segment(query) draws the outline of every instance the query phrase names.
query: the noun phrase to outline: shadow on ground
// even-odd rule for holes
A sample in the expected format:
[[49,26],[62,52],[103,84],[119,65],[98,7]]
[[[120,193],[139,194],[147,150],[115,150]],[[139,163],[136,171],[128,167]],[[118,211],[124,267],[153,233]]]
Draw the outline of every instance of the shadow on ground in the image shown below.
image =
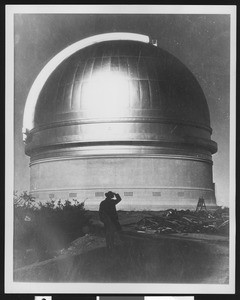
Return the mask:
[[110,253],[103,247],[92,250],[85,253],[51,261],[44,265],[36,266],[24,269],[15,270],[14,277],[14,281],[49,282],[83,282],[150,283],[209,283],[228,284],[228,243],[207,243],[203,241],[193,241],[165,239],[154,240],[143,238],[125,236],[124,243],[116,247],[114,251]]

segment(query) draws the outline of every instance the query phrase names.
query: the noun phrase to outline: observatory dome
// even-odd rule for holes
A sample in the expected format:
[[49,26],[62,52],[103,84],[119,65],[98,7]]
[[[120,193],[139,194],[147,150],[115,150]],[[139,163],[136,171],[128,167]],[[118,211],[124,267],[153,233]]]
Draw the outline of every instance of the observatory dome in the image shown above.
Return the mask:
[[64,199],[73,197],[80,200],[87,199],[87,209],[98,209],[99,201],[106,191],[112,190],[127,198],[119,204],[119,208],[130,210],[135,209],[191,208],[196,206],[199,197],[204,197],[208,206],[216,206],[215,189],[212,177],[212,154],[217,151],[217,145],[211,138],[210,116],[207,102],[201,87],[191,71],[173,55],[151,43],[148,37],[139,35],[123,33],[113,33],[109,38],[108,34],[99,35],[90,42],[79,41],[79,45],[64,49],[64,57],[61,51],[56,57],[62,57],[56,65],[54,58],[46,65],[46,74],[41,70],[30,91],[24,111],[24,131],[25,152],[30,158],[30,191],[33,196],[43,201],[47,198]]
[[81,145],[111,144],[132,145],[166,145],[169,149],[169,145],[180,144],[194,147],[199,146],[213,154],[216,150],[216,144],[210,140],[211,130],[208,106],[203,92],[199,84],[187,67],[171,54],[153,45],[136,41],[123,41],[119,40],[96,43],[78,51],[62,62],[54,71],[45,83],[37,100],[32,122],[34,126],[29,133],[26,145],[26,154],[42,152],[43,148],[67,146],[71,144],[75,147]]

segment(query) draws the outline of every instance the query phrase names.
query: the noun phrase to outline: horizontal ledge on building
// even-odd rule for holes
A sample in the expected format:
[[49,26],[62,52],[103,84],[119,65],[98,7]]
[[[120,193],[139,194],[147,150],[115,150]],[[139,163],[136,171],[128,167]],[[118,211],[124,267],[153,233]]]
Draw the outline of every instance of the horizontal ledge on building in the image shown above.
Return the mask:
[[57,152],[60,154],[69,151],[74,152],[79,152],[79,156],[92,155],[98,155],[111,154],[115,155],[128,154],[134,155],[135,154],[178,154],[183,155],[186,153],[194,156],[201,155],[206,155],[210,156],[217,151],[217,146],[215,142],[207,139],[190,137],[178,139],[166,139],[166,138],[155,140],[113,140],[91,141],[63,141],[51,144],[43,145],[26,145],[25,150],[26,155],[33,157],[39,155],[43,155]]
[[[175,190],[189,190],[187,191],[196,190],[207,191],[214,192],[214,189],[207,188],[193,187],[170,187],[172,186],[165,187],[167,186],[161,187],[157,186],[159,187],[154,186],[150,187],[141,187],[143,186],[137,187],[114,187],[110,186],[112,187],[98,187],[78,188],[73,188],[69,187],[65,188],[47,189],[41,189],[31,190],[30,192],[31,194],[36,193],[58,192],[67,191],[65,192],[74,191],[87,191],[96,190],[100,191],[104,190],[108,191],[109,190],[135,190],[155,190],[153,189],[160,190],[168,189]],[[125,196],[123,197],[127,197],[129,196]]]
[[[30,135],[43,130],[59,127],[69,126],[76,125],[95,124],[102,123],[111,123],[109,124],[116,123],[154,123],[167,124],[180,125],[189,126],[206,130],[211,134],[212,134],[212,129],[211,127],[201,123],[197,123],[189,121],[185,121],[176,119],[161,118],[157,117],[145,117],[137,116],[127,117],[123,117],[119,116],[119,117],[112,118],[114,117],[108,118],[93,118],[95,117],[76,119],[77,120],[59,121],[54,121],[50,124],[41,125],[37,126],[27,133]],[[154,109],[154,112],[159,110],[158,109]],[[141,109],[142,113],[143,109]]]
[[210,164],[212,165],[213,164],[212,160],[205,158],[199,158],[195,156],[177,155],[147,155],[133,155],[135,154],[130,155],[124,154],[120,155],[116,155],[112,154],[113,155],[94,155],[74,156],[76,157],[70,156],[63,156],[47,158],[41,158],[32,160],[29,164],[30,168],[33,165],[43,163],[53,162],[57,161],[76,160],[97,159],[110,159],[114,158],[119,159],[124,159],[128,158],[133,159],[143,158],[164,159],[188,160],[194,161],[198,161]]

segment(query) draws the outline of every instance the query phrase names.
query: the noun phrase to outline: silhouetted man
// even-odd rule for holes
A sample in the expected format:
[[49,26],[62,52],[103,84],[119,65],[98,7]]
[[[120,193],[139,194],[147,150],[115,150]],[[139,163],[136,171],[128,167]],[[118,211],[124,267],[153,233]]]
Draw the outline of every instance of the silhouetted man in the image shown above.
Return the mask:
[[[116,205],[122,200],[119,194],[114,193],[110,191],[106,193],[105,192],[106,199],[101,202],[100,205],[99,210],[99,214],[100,220],[104,223],[106,240],[106,245],[108,249],[113,249],[114,245],[114,236],[115,232],[117,232],[121,231],[121,226],[118,220],[118,215],[116,209]],[[115,195],[116,199],[113,199]]]

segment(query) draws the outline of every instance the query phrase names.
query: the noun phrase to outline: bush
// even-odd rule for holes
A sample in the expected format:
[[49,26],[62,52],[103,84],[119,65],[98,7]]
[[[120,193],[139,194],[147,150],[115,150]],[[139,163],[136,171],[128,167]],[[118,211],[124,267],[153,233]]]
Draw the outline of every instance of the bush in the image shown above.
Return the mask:
[[84,207],[84,203],[81,203],[76,200],[72,202],[68,200],[49,201],[42,203],[36,202],[34,198],[25,191],[19,195],[15,192],[14,197],[14,249],[21,253],[26,253],[27,249],[34,249],[36,255],[38,260],[44,259],[52,253],[65,247],[73,240],[83,235],[86,229],[91,224],[90,216]]

